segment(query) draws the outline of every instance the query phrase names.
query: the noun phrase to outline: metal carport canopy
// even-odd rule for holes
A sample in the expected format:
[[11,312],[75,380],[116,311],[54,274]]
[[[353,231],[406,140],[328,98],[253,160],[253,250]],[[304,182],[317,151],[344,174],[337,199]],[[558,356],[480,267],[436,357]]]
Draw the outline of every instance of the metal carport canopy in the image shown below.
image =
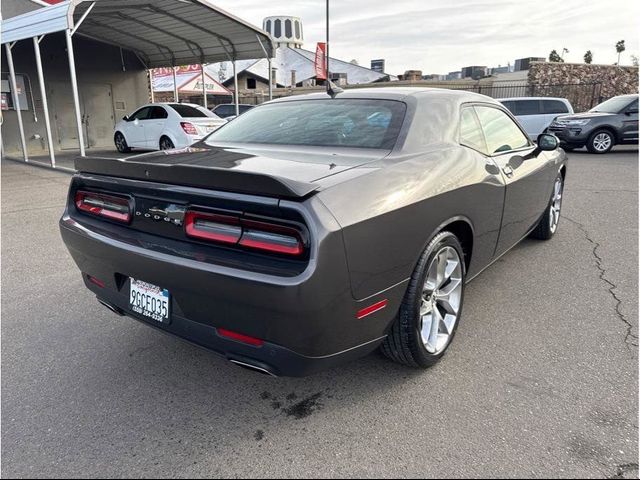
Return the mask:
[[207,0],[70,0],[62,3],[10,18],[2,21],[2,44],[67,30],[135,52],[148,68],[219,62],[223,61],[272,57],[274,53],[274,45],[270,36],[260,29],[216,7]]

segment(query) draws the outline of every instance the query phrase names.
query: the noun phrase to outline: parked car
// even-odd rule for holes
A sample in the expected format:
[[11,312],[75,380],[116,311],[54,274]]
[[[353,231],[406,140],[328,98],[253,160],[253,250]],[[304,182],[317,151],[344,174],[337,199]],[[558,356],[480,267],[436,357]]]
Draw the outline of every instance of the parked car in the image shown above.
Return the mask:
[[564,98],[538,97],[519,97],[513,98],[498,99],[502,104],[510,110],[525,130],[531,140],[535,140],[539,134],[543,133],[557,116],[563,114],[573,114],[574,110],[570,102]]
[[[214,107],[211,111],[215,114],[221,118],[228,119],[236,116],[236,107],[234,103],[227,104],[220,104]],[[239,104],[239,114],[241,115],[254,107],[254,105],[246,104]]]
[[550,126],[548,131],[554,134],[560,139],[562,147],[567,151],[586,146],[590,153],[602,154],[610,151],[615,144],[638,144],[639,137],[638,130],[638,94],[631,94],[614,97],[598,105],[587,112],[571,115],[559,116]]
[[125,116],[115,127],[114,142],[118,152],[127,153],[133,148],[140,148],[150,150],[163,150],[186,147],[201,139],[226,122],[208,110],[196,104],[178,103],[153,103],[142,106],[129,116]]
[[236,364],[267,374],[301,376],[363,355],[379,347],[389,358],[411,367],[428,367],[439,360],[452,342],[462,311],[465,285],[527,235],[546,240],[552,238],[558,227],[567,162],[555,136],[543,133],[535,146],[505,107],[487,96],[443,89],[383,88],[350,90],[331,98],[324,93],[284,98],[256,107],[183,152],[146,154],[126,161],[87,157],[78,159],[66,207],[60,223],[63,240],[82,274],[86,287],[111,311],[131,317],[216,352]]

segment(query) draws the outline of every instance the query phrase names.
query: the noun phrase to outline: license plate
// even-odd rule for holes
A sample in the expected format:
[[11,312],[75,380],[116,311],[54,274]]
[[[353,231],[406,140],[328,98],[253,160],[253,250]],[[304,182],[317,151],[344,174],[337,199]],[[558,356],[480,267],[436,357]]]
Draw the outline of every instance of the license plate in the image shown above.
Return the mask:
[[136,313],[162,323],[169,323],[170,319],[169,314],[169,302],[170,298],[169,291],[155,285],[131,278],[130,289],[130,307]]

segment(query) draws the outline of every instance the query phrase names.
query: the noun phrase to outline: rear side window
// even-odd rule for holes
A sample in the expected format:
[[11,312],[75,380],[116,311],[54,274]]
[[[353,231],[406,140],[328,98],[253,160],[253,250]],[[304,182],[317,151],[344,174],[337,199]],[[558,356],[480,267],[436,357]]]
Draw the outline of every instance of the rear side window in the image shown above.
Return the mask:
[[530,145],[528,139],[513,120],[504,112],[497,108],[481,106],[476,106],[475,109],[486,140],[488,153],[492,155],[498,153],[511,151],[526,147]]
[[469,147],[482,153],[487,153],[487,148],[481,127],[473,108],[464,108],[461,113],[460,128],[460,143],[465,146]]
[[545,114],[556,114],[569,113],[567,106],[564,102],[557,100],[542,100],[542,112]]
[[208,117],[204,112],[193,107],[189,105],[181,104],[170,104],[169,106],[178,113],[181,117],[185,118],[202,117]]
[[513,101],[501,101],[502,104],[511,112],[515,115],[515,102]]
[[164,108],[155,106],[157,107],[153,107],[152,113],[151,114],[150,119],[164,119],[168,118],[168,114],[166,110]]
[[229,116],[234,114],[235,110],[232,113],[232,107],[229,105],[220,105],[214,109],[214,113],[215,113],[220,116]]
[[540,100],[518,100],[514,102],[515,113],[512,109],[510,109],[514,115],[518,116],[537,115],[541,113],[540,104]]

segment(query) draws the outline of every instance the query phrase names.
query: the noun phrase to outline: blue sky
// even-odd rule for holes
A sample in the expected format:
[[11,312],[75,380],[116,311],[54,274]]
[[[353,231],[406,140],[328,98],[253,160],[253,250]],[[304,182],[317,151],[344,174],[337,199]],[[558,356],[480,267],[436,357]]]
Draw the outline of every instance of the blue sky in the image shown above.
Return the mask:
[[[567,48],[566,61],[581,62],[585,51],[591,50],[594,57],[593,63],[611,64],[617,61],[615,42],[624,39],[628,48],[621,57],[621,64],[631,64],[631,54],[640,55],[639,38],[640,0],[537,0],[456,0],[446,2],[431,0],[331,0],[331,55],[344,60],[356,59],[362,65],[368,66],[371,59],[385,57],[387,73],[398,74],[408,69],[419,69],[426,73],[446,73],[468,65],[486,65],[490,67],[512,63],[517,58],[532,56],[547,57],[551,49]],[[216,5],[260,27],[263,17],[271,15],[290,15],[302,17],[305,28],[305,47],[313,51],[316,41],[323,41],[325,2],[321,0],[286,1],[280,0],[210,0]]]

